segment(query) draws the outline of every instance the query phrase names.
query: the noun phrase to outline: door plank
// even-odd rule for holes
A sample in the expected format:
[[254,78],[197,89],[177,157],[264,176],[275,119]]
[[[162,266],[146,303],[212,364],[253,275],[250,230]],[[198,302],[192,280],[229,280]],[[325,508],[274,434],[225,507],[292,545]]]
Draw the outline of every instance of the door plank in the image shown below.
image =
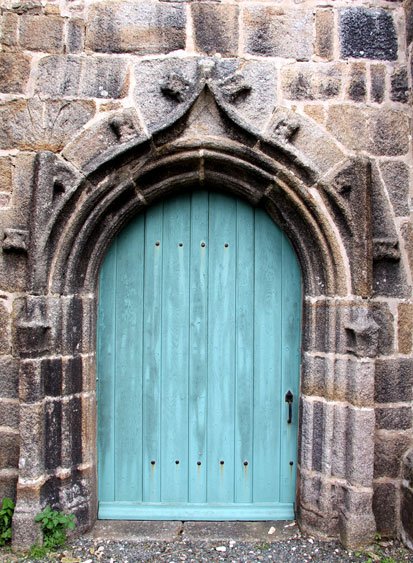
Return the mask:
[[189,270],[190,244],[190,199],[188,195],[164,201],[163,233],[163,248],[164,258],[163,262],[162,305],[162,364],[161,451],[161,502],[187,501],[188,482],[188,372],[189,354],[188,350],[189,338]]
[[236,230],[236,201],[219,194],[211,194],[209,205],[209,249],[208,342],[208,435],[207,442],[208,454],[207,477],[207,502],[232,502],[234,483],[234,398],[233,394],[235,369],[235,284]]
[[190,291],[190,324],[189,369],[190,376],[189,387],[189,475],[189,503],[201,503],[206,502],[206,473],[207,469],[206,460],[207,402],[208,370],[207,348],[208,334],[208,256],[209,252],[208,229],[208,218],[209,194],[205,192],[196,192],[192,194],[191,211],[191,258]]
[[126,501],[132,498],[142,501],[142,481],[141,477],[142,455],[142,430],[141,426],[142,398],[142,358],[143,272],[144,250],[144,218],[140,217],[137,221],[130,223],[120,234],[117,239],[116,290],[116,356],[116,385],[114,390],[115,426],[115,449],[114,453],[115,479],[115,499]]
[[281,348],[281,231],[274,229],[274,225],[264,210],[256,210],[255,233],[255,301],[254,364],[254,457],[253,496],[254,502],[264,502],[267,498],[279,499],[280,431]]
[[145,225],[145,249],[143,329],[144,333],[143,346],[143,383],[142,396],[144,397],[142,411],[143,446],[142,457],[143,502],[160,502],[160,470],[161,448],[160,444],[161,422],[161,358],[162,352],[160,335],[162,330],[162,292],[163,230],[163,203],[150,209],[146,212]]

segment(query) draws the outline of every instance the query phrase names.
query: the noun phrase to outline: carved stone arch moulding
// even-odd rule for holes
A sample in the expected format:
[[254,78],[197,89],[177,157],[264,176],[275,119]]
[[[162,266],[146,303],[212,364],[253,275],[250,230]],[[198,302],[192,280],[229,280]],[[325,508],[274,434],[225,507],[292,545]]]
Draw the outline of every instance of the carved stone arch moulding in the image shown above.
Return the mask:
[[24,241],[30,264],[29,295],[17,301],[15,320],[15,343],[20,357],[21,445],[17,505],[13,523],[15,544],[22,546],[32,545],[37,534],[32,516],[47,504],[76,513],[79,531],[89,528],[97,517],[95,367],[96,295],[100,265],[113,238],[131,218],[168,194],[197,189],[222,190],[247,200],[254,206],[262,206],[287,234],[298,256],[303,275],[304,299],[297,512],[301,527],[323,536],[340,537],[348,546],[363,543],[375,536],[372,502],[374,409],[374,356],[387,346],[386,314],[377,303],[370,307],[372,256],[369,161],[345,154],[325,132],[291,110],[277,108],[264,120],[254,119],[253,109],[261,100],[247,64],[245,72],[206,61],[171,61],[166,65],[149,61],[145,70],[152,79],[143,104],[111,114],[81,133],[59,156],[45,151],[38,154],[33,194],[30,232]]

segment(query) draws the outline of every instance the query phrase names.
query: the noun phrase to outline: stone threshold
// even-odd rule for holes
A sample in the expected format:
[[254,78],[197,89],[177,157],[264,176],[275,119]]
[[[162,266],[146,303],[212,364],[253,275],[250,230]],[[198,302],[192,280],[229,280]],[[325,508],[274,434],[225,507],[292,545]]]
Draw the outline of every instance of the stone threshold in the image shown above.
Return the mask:
[[194,521],[135,521],[113,520],[98,520],[93,528],[85,537],[97,539],[140,542],[147,541],[172,541],[179,538],[194,541],[203,541],[207,542],[224,541],[264,542],[269,543],[288,539],[294,536],[298,531],[298,527],[295,521],[262,521],[248,522],[234,521],[216,522]]

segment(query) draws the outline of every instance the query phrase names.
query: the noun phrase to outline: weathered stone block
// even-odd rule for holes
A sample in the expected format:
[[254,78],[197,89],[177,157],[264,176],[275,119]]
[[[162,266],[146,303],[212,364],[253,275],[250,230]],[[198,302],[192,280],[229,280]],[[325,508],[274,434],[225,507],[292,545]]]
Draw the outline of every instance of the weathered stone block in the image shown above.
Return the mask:
[[400,231],[402,235],[404,242],[405,249],[407,254],[410,270],[413,271],[413,225],[411,220],[407,220],[406,222],[401,225]]
[[94,51],[115,53],[130,52],[143,54],[168,53],[172,51],[185,48],[186,37],[185,24],[186,26],[185,6],[181,4],[164,4],[148,0],[142,0],[137,2],[104,2],[93,4],[89,9],[89,14],[86,38],[86,47]]
[[409,89],[407,67],[400,67],[395,69],[391,76],[391,100],[398,102],[407,103],[408,101]]
[[348,97],[352,100],[358,102],[364,101],[366,96],[366,67],[365,63],[352,64],[350,75],[350,83],[348,89]]
[[76,18],[69,20],[68,24],[67,39],[67,48],[69,53],[80,53],[84,50],[85,38],[85,25],[84,20]]
[[196,3],[191,5],[191,12],[193,20],[195,46],[198,52],[210,55],[220,53],[224,56],[234,56],[238,51],[238,16],[239,10],[238,6],[222,4],[224,5],[209,3]]
[[395,430],[406,430],[412,428],[412,409],[409,407],[390,407],[388,408],[377,408],[375,412],[376,414],[376,426],[378,429]]
[[[346,368],[347,389],[346,398],[351,404],[360,407],[374,407],[375,366],[372,360],[370,363],[365,361],[361,362],[354,360],[346,361],[347,365]],[[341,361],[338,359],[337,363]]]
[[59,17],[51,16],[23,15],[20,20],[19,31],[19,38],[20,44],[24,49],[42,51],[49,53],[59,53],[63,52],[63,37],[64,19]]
[[406,452],[410,445],[410,441],[411,437],[410,433],[400,434],[393,432],[378,431],[375,438],[374,461],[374,478],[384,477],[399,478],[401,471],[401,459]]
[[11,349],[11,317],[10,312],[4,300],[0,298],[0,354],[9,354]]
[[46,104],[37,99],[24,100],[20,99],[6,103],[0,107],[0,148],[4,149],[11,148],[17,148],[23,150],[48,150],[59,151],[67,142],[94,114],[95,106],[93,102],[83,101],[67,101],[49,100]]
[[16,467],[18,466],[19,456],[19,435],[17,431],[2,429],[0,431],[0,468]]
[[401,512],[402,534],[403,539],[408,546],[412,549],[413,543],[413,520],[412,516],[413,512],[413,492],[412,488],[402,487],[401,492]]
[[[407,45],[409,46],[413,39],[413,3],[409,1],[405,3],[406,25],[406,35]],[[413,535],[412,533],[412,537],[413,539]],[[412,527],[413,529],[413,524]]]
[[378,103],[382,103],[384,99],[385,85],[385,81],[386,67],[380,64],[370,66],[371,81],[370,92],[370,96],[372,101]]
[[61,465],[62,435],[62,402],[59,400],[55,400],[46,402],[44,411],[45,413],[44,425],[45,447],[45,467],[48,471],[54,469]]
[[392,14],[382,9],[368,9],[360,7],[346,8],[340,10],[339,19],[339,26],[341,46],[341,56],[344,58],[362,58],[384,60],[395,60],[397,57],[397,37]]
[[[150,132],[160,127],[166,122],[170,122],[171,116],[180,111],[181,104],[188,100],[192,96],[197,78],[197,65],[195,60],[191,59],[172,58],[160,60],[148,60],[137,63],[134,68],[136,85],[134,93],[134,98],[141,111],[144,120]],[[162,91],[162,85],[168,85],[168,78],[180,77],[181,91],[172,96]]]
[[41,384],[44,390],[44,395],[50,397],[59,397],[62,393],[62,381],[63,377],[62,370],[62,358],[54,358],[52,359],[46,359],[41,361],[40,370],[40,374]]
[[18,360],[11,356],[2,356],[0,359],[0,393],[1,397],[13,399],[18,398],[18,383],[19,379],[18,377],[19,369]]
[[30,74],[30,58],[22,53],[10,52],[2,52],[0,55],[0,92],[5,93],[24,93]]
[[394,483],[374,483],[373,488],[374,492],[373,497],[373,512],[376,520],[377,530],[378,533],[383,536],[393,536],[396,531],[398,518],[397,511],[397,506],[398,502],[397,495],[397,489]]
[[409,216],[409,170],[407,166],[404,162],[390,161],[383,161],[380,165],[381,174],[389,195],[395,212],[397,216]]
[[10,157],[0,157],[0,191],[5,192],[9,192],[12,188],[12,162]]
[[405,359],[399,358],[398,359],[376,360],[375,391],[375,399],[377,403],[408,402],[412,400],[413,370],[413,361],[410,357]]
[[413,304],[407,303],[400,303],[398,307],[398,351],[403,354],[410,354],[413,349]]
[[315,51],[316,55],[325,59],[330,60],[333,58],[334,36],[334,14],[332,10],[328,9],[316,10],[316,15],[315,26],[316,30]]
[[17,35],[18,17],[15,13],[6,12],[3,16],[3,23],[1,31],[1,42],[3,46],[10,47],[15,47],[17,44]]
[[306,99],[310,100],[327,99],[335,98],[341,93],[343,66],[339,64],[295,63],[297,64],[283,66],[281,70],[283,93],[286,98],[297,100]]
[[69,160],[79,169],[83,169],[89,165],[93,167],[93,162],[97,162],[106,151],[118,149],[124,143],[139,139],[142,135],[142,128],[135,110],[130,108],[122,112],[114,113],[109,117],[98,122],[86,130],[64,149],[64,157]]
[[82,98],[121,98],[127,94],[127,62],[117,57],[89,57],[71,55],[67,56],[52,56],[41,59],[36,82],[36,93],[47,96],[54,97],[66,96]]
[[19,404],[18,400],[6,400],[4,401],[0,400],[0,427],[7,427],[12,429],[18,431],[19,425]]
[[323,402],[319,401],[314,401],[313,406],[313,426],[312,449],[312,467],[313,471],[321,471],[322,466],[323,446],[323,437],[325,433],[324,424],[324,406]]
[[23,403],[27,403],[38,402],[44,398],[44,386],[43,375],[39,361],[24,360],[20,362],[19,373],[19,379],[18,383],[19,389],[19,397]]
[[83,362],[81,356],[75,356],[75,357],[64,360],[63,364],[63,368],[62,393],[69,395],[79,393],[83,390]]
[[62,318],[61,303],[59,298],[49,298],[29,296],[28,297],[16,299],[13,308],[13,313],[15,322],[14,339],[14,345],[21,355],[28,357],[32,357],[41,356],[50,353],[56,354],[61,350],[62,344],[61,340],[62,324]]
[[377,155],[395,156],[407,153],[409,149],[409,143],[408,139],[409,131],[409,118],[405,112],[390,110],[386,111],[380,110],[372,110],[369,116],[369,140],[367,148],[372,154]]
[[18,475],[17,470],[9,469],[5,469],[7,470],[0,471],[0,498],[3,499],[6,497],[10,498],[15,502],[16,496],[16,490]]
[[371,108],[360,108],[349,105],[334,105],[329,108],[327,125],[327,129],[341,142],[348,148],[354,150],[366,150],[377,156],[395,156],[405,154],[408,150],[409,144],[408,140],[409,124],[408,116],[403,112],[392,110],[378,110]]
[[309,60],[313,54],[313,12],[309,10],[297,10],[286,13],[282,10],[274,6],[254,6],[244,10],[243,22],[245,33],[245,41],[244,48],[247,53],[266,56],[290,57],[299,60]]
[[346,479],[353,485],[369,487],[371,485],[373,477],[373,463],[375,451],[374,444],[374,434],[375,422],[374,409],[369,409],[349,408],[347,414],[347,433],[346,456]]

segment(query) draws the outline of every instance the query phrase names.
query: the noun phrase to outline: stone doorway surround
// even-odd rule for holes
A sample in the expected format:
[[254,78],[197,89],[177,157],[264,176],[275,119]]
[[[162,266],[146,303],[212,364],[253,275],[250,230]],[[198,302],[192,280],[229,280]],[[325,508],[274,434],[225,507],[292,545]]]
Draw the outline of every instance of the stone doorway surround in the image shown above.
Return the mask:
[[27,250],[29,263],[29,292],[14,301],[14,342],[19,355],[20,455],[16,513],[13,522],[14,544],[31,546],[37,534],[32,517],[47,504],[76,513],[79,531],[90,529],[96,519],[96,396],[95,392],[96,306],[99,269],[109,245],[130,218],[168,194],[201,188],[228,192],[264,208],[289,237],[301,266],[304,286],[302,362],[297,501],[297,519],[303,529],[322,537],[338,537],[349,547],[373,540],[377,525],[373,514],[375,358],[390,354],[393,348],[392,312],[384,300],[373,299],[373,261],[400,262],[399,242],[388,236],[375,237],[372,226],[372,169],[368,158],[351,154],[311,121],[284,107],[258,119],[254,107],[265,107],[266,87],[253,88],[253,73],[246,67],[242,72],[209,59],[145,61],[140,71],[151,86],[137,95],[136,107],[118,110],[87,128],[57,155],[46,151],[37,154],[29,231],[10,229],[5,238],[9,252]]

